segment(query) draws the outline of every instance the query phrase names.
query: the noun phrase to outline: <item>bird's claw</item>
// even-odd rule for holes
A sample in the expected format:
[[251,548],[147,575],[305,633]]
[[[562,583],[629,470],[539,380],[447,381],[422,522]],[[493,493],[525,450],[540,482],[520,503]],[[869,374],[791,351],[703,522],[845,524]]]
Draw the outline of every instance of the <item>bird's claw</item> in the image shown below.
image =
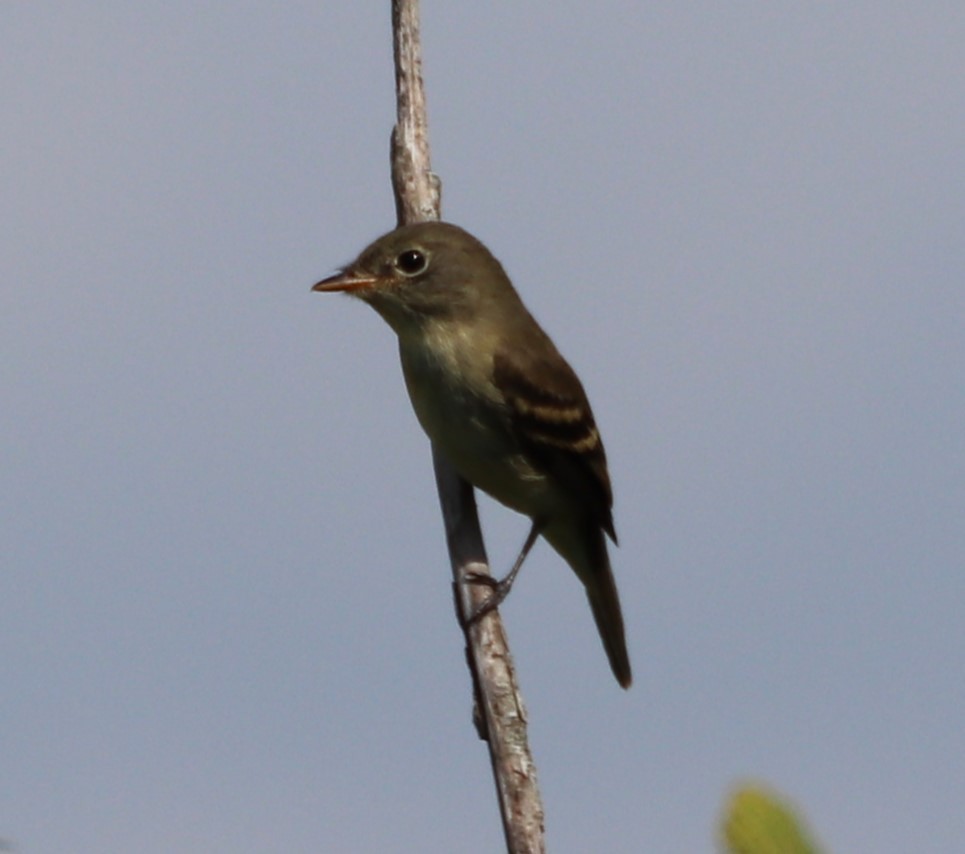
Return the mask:
[[485,616],[498,608],[510,592],[512,585],[513,578],[497,579],[488,574],[470,572],[465,575],[464,579],[466,583],[479,585],[487,587],[492,591],[484,601],[475,608],[466,620],[466,625],[471,626],[477,623]]
[[471,571],[464,574],[464,582],[471,584],[485,586],[491,589],[497,589],[501,582],[490,574]]

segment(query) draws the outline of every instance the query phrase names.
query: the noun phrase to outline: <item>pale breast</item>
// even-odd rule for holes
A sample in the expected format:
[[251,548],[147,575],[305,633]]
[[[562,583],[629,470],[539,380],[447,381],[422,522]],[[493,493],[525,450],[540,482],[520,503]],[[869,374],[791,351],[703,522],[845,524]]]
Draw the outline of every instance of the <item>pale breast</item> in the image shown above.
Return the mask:
[[531,517],[552,515],[554,510],[553,491],[547,477],[529,464],[513,434],[507,412],[490,380],[491,361],[467,357],[466,342],[440,336],[433,347],[424,347],[424,340],[408,345],[400,339],[400,352],[407,389],[419,422],[429,437],[462,476],[475,486],[510,507]]

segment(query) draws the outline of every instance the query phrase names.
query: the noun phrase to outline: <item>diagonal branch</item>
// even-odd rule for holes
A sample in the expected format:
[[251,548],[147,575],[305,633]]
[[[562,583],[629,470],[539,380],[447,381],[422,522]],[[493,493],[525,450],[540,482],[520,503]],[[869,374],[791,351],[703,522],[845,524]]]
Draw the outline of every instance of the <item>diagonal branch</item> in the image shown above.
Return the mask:
[[[489,574],[472,486],[459,477],[434,446],[433,460],[451,562],[457,616],[466,638],[466,652],[475,692],[476,728],[489,747],[508,850],[512,854],[544,852],[543,812],[536,781],[536,771],[528,745],[525,712],[501,620],[496,610],[470,625],[468,619],[489,595],[486,586],[466,582],[467,574]],[[418,0],[392,0],[392,15],[398,116],[392,135],[391,157],[392,179],[399,225],[440,218],[440,181],[431,171],[425,98],[422,75]]]

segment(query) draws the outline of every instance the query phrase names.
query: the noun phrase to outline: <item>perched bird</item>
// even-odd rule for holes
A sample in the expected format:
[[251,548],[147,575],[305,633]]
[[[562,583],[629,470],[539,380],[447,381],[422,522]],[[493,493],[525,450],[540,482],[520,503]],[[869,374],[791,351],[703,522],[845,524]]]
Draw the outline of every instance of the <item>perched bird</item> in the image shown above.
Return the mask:
[[621,610],[604,534],[616,541],[611,512],[612,495],[603,446],[581,381],[524,305],[500,263],[481,242],[457,226],[439,221],[403,226],[377,239],[346,267],[315,285],[313,291],[343,291],[371,305],[397,333],[405,383],[419,422],[437,448],[465,480],[532,520],[532,528],[503,590],[508,587],[538,535],[542,535],[569,564],[583,584],[614,675],[625,689],[632,681]]

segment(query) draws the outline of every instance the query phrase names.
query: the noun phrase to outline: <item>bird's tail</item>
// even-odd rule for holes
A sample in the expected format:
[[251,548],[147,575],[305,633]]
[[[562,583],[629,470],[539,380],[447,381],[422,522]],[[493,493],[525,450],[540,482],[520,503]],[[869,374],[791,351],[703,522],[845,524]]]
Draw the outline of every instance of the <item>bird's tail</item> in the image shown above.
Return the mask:
[[632,673],[626,645],[624,626],[619,596],[608,558],[606,545],[601,531],[599,538],[603,561],[598,562],[593,571],[593,578],[585,582],[586,594],[612,670],[619,684],[624,688],[629,688],[632,682]]
[[623,688],[629,688],[632,682],[632,672],[626,645],[624,625],[618,592],[612,572],[603,530],[595,524],[590,524],[590,530],[574,538],[575,530],[557,531],[547,530],[544,535],[549,542],[568,562],[584,584],[591,610],[614,676]]

